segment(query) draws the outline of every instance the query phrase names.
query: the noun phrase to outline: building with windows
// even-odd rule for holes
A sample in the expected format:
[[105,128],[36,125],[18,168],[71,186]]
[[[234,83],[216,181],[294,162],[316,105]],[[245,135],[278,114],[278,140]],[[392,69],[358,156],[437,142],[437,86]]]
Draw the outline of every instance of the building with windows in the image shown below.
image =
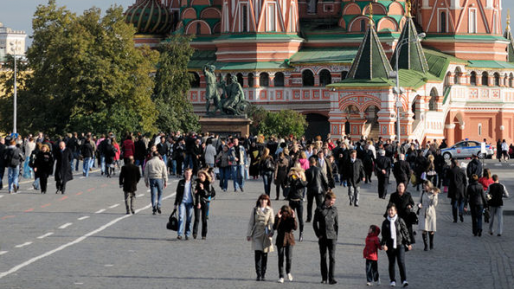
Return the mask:
[[[215,65],[220,80],[235,75],[243,87],[248,101],[270,110],[293,109],[305,114],[309,123],[308,135],[324,135],[330,132],[336,138],[344,135],[395,138],[399,119],[401,140],[414,138],[421,141],[446,138],[450,144],[465,138],[491,142],[501,139],[514,140],[514,43],[509,24],[504,30],[501,26],[501,0],[400,0],[180,0],[138,0],[127,11],[127,20],[137,27],[136,45],[156,45],[172,32],[195,36],[191,44],[196,50],[188,67],[195,78],[188,96],[198,114],[204,114],[205,84],[202,69],[205,64]],[[400,98],[395,93],[396,54],[398,54],[399,81],[402,88]],[[423,40],[417,38],[420,33],[427,34]]]
[[26,43],[25,45],[27,35],[26,35],[25,31],[16,31],[4,26],[1,22],[0,25],[0,62],[5,60],[5,57],[10,54],[15,54],[20,57],[25,55],[26,47]]

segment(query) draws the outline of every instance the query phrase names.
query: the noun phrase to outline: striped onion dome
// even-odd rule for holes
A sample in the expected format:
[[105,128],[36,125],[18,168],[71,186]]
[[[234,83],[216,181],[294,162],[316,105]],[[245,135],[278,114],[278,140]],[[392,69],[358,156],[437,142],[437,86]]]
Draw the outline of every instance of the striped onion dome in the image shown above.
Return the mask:
[[129,7],[125,14],[127,23],[133,24],[136,29],[136,34],[166,34],[170,32],[172,27],[172,13],[162,4],[161,0],[138,0],[135,4]]

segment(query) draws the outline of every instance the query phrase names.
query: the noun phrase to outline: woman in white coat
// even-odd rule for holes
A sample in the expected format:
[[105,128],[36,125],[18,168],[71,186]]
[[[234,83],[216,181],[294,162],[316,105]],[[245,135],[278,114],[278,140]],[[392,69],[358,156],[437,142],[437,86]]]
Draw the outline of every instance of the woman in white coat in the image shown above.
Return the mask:
[[272,244],[274,217],[275,217],[274,212],[271,206],[271,202],[269,196],[263,193],[258,199],[255,206],[252,210],[247,232],[247,240],[252,242],[252,248],[255,252],[255,265],[257,277],[256,281],[265,281],[265,276],[267,264],[267,256],[269,252],[273,252],[274,248]]
[[436,186],[435,188],[430,181],[425,181],[423,185],[423,190],[418,204],[419,210],[419,219],[418,228],[422,233],[422,237],[424,244],[424,250],[428,252],[427,239],[427,234],[430,241],[430,250],[434,249],[433,248],[434,235],[436,231],[436,207],[438,203],[438,195],[440,191]]

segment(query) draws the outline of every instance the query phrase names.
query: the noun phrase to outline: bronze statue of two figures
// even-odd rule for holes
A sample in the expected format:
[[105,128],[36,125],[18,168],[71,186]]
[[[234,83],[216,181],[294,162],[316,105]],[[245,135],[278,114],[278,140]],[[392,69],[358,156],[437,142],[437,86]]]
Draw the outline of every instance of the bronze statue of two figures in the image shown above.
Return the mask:
[[[237,76],[232,76],[231,83],[227,85],[225,81],[216,82],[215,67],[214,65],[205,65],[203,69],[206,82],[206,111],[207,115],[215,115],[218,110],[223,115],[245,115],[250,105],[250,104],[245,98],[244,92],[240,84],[237,79]],[[211,110],[211,105],[214,108]]]

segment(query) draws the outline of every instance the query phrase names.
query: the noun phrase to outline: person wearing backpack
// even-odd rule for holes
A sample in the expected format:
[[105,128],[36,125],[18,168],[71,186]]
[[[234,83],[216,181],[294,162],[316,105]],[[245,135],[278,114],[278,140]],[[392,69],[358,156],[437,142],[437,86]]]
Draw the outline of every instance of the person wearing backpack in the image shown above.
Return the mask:
[[9,138],[5,139],[10,141],[10,145],[6,150],[4,154],[4,163],[8,170],[9,194],[16,193],[19,189],[19,171],[20,163],[24,161],[24,157],[21,151],[16,145],[16,140]]

